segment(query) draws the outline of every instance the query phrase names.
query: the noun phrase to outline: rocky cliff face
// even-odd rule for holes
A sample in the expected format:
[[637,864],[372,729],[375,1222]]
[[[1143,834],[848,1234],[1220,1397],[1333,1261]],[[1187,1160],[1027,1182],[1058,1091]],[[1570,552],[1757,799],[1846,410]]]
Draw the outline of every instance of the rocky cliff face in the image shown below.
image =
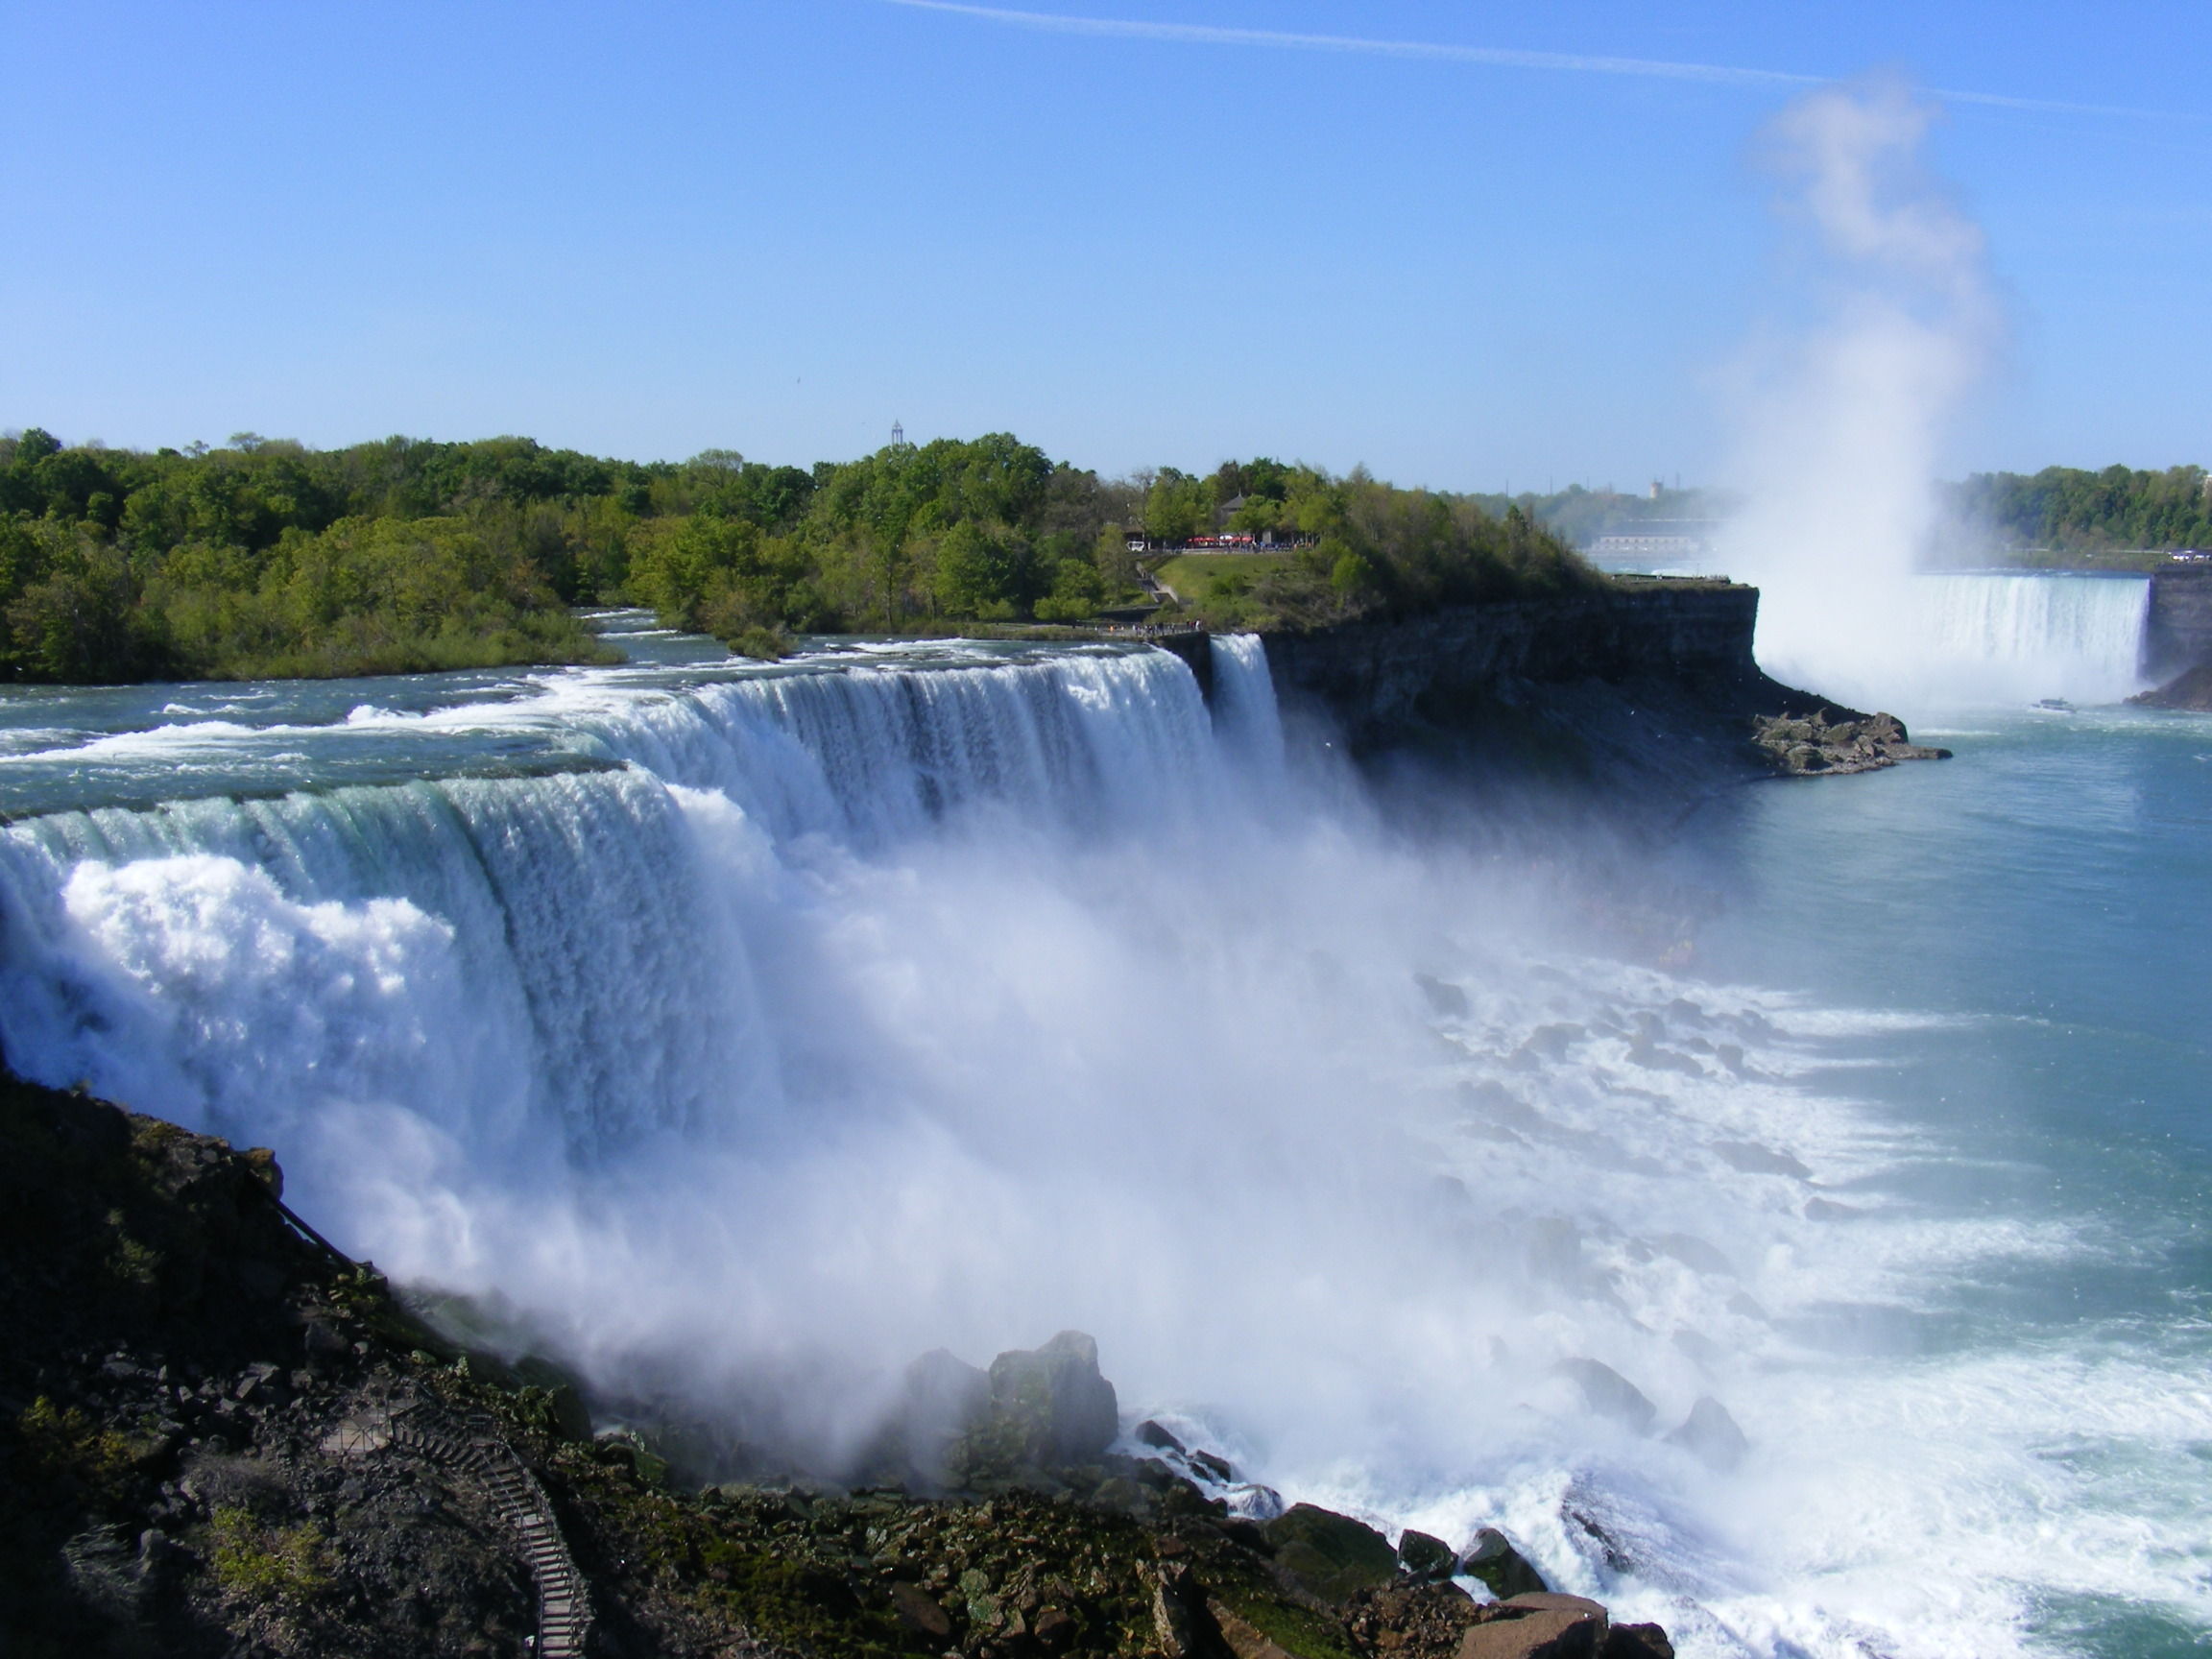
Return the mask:
[[1671,802],[1719,783],[1787,773],[1862,770],[1937,753],[1913,749],[1893,718],[1880,715],[1884,744],[1814,765],[1764,740],[1776,722],[1839,733],[1871,717],[1771,680],[1752,657],[1758,589],[1719,580],[1643,580],[1578,593],[1457,608],[1424,616],[1268,637],[1268,657],[1286,720],[1362,757],[1409,749],[1441,752],[1480,767],[1599,784],[1637,781]]
[[2160,569],[2153,574],[2144,646],[2144,666],[2152,678],[2163,680],[2202,664],[2212,663],[2212,565],[2192,565]]

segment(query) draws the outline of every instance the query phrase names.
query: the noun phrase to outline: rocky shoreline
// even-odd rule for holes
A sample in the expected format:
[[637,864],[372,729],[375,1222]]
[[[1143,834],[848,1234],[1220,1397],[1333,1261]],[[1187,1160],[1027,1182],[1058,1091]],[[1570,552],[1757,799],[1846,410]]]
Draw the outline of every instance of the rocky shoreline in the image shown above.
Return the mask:
[[1866,715],[1823,707],[1806,717],[1760,716],[1754,719],[1752,743],[1770,757],[1777,773],[1789,776],[1846,775],[1885,768],[1909,760],[1951,758],[1951,750],[1912,744],[1903,723],[1888,713]]
[[2179,711],[2212,711],[2212,661],[2194,666],[2155,688],[2139,693],[2127,699],[2130,705]]
[[681,1447],[594,1422],[583,1389],[553,1364],[467,1352],[412,1314],[370,1266],[347,1262],[285,1207],[276,1161],[94,1099],[0,1077],[0,1586],[10,1655],[893,1655],[1020,1659],[1088,1653],[1193,1659],[1671,1659],[1662,1628],[1613,1623],[1599,1602],[1552,1593],[1506,1537],[1486,1529],[1458,1545],[1409,1531],[1393,1541],[1354,1518],[1282,1500],[1154,1422],[1126,1432],[1091,1339],[1072,1332],[978,1369],[938,1353],[908,1368],[903,1407],[843,1486],[763,1466],[713,1485],[685,1469]]

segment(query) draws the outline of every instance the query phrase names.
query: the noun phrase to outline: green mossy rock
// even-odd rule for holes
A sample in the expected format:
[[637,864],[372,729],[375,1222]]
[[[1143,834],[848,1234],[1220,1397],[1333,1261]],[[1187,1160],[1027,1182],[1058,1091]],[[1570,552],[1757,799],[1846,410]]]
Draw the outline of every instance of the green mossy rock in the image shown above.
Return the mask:
[[1119,1431],[1115,1387],[1099,1373],[1095,1340],[1079,1332],[1063,1332],[1038,1350],[1002,1352],[990,1367],[988,1403],[981,1419],[947,1449],[943,1462],[948,1475],[978,1489],[999,1484],[1035,1486],[1042,1472],[1096,1462]]
[[1291,1575],[1302,1588],[1329,1602],[1341,1604],[1359,1590],[1382,1587],[1397,1575],[1398,1552],[1382,1533],[1351,1518],[1301,1503],[1263,1527],[1278,1566]]
[[1409,1577],[1416,1582],[1434,1582],[1452,1577],[1456,1566],[1456,1555],[1450,1546],[1434,1536],[1413,1529],[1406,1529],[1399,1540],[1398,1553]]
[[1547,1593],[1550,1588],[1538,1572],[1514,1548],[1503,1534],[1492,1528],[1480,1528],[1466,1554],[1460,1560],[1458,1571],[1484,1583],[1501,1601],[1524,1594]]

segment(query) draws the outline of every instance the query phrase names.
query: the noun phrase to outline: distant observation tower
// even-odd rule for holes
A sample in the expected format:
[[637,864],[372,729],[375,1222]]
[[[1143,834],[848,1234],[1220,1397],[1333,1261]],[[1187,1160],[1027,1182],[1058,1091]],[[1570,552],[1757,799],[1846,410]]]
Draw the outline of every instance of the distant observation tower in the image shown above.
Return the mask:
[[902,445],[905,440],[902,423],[895,420],[891,432],[891,445],[895,447]]

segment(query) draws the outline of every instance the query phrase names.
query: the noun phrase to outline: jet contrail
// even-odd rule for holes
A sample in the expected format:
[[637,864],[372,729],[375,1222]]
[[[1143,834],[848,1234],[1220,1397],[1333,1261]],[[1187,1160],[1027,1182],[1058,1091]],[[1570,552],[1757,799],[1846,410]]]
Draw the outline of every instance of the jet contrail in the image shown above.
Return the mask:
[[[1055,33],[1212,45],[1247,46],[1474,63],[1487,66],[1661,79],[1727,84],[1794,87],[1828,84],[1840,78],[1773,70],[1609,56],[1599,56],[1122,19],[1086,17],[958,3],[954,0],[886,0],[889,4],[968,16],[1015,27]],[[1932,87],[1932,94],[1951,102],[2033,111],[2151,119],[2198,120],[2155,111],[2081,105]]]

